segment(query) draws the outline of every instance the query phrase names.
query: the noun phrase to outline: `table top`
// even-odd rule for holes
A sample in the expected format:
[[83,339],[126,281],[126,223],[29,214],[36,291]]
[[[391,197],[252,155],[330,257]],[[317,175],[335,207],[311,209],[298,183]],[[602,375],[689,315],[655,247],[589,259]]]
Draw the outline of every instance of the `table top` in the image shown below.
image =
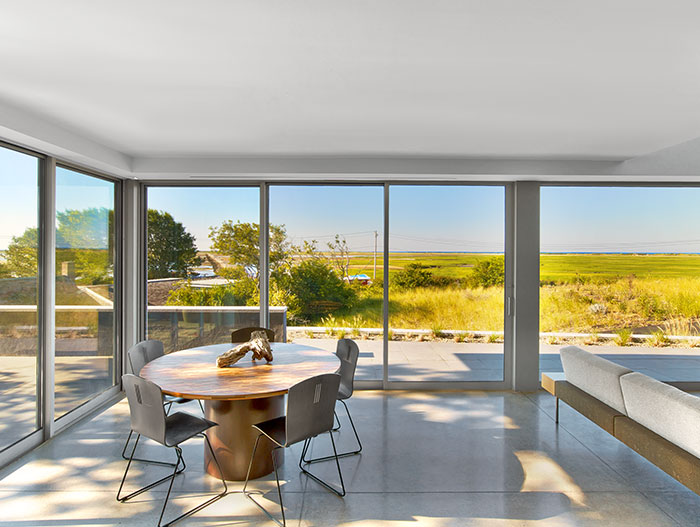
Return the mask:
[[340,361],[333,353],[314,347],[290,343],[271,343],[274,359],[271,363],[252,360],[252,353],[248,354],[231,367],[221,368],[216,367],[216,358],[233,347],[231,343],[205,346],[174,352],[151,361],[140,371],[140,376],[159,385],[165,394],[193,399],[220,400],[252,399],[285,394],[291,386],[303,380],[317,375],[336,372],[340,365]]

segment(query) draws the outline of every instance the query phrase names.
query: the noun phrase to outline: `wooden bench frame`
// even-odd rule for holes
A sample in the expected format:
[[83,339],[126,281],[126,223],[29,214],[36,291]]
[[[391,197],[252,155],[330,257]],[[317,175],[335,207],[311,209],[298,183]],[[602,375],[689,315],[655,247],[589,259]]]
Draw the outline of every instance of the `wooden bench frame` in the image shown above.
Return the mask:
[[559,399],[602,428],[614,437],[694,492],[700,495],[700,459],[633,420],[568,382],[563,373],[542,373],[541,387],[555,397],[555,423],[559,423]]

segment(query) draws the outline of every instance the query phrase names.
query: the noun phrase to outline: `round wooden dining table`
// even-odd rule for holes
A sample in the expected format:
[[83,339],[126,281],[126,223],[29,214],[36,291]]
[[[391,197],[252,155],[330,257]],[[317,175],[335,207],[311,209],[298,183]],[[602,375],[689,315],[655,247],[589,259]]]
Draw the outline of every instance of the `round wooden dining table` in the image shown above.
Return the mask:
[[[273,362],[253,361],[250,352],[232,367],[218,368],[215,361],[218,356],[232,348],[231,344],[210,345],[174,352],[151,361],[142,368],[140,376],[160,386],[164,394],[204,401],[206,418],[219,424],[206,432],[220,462],[225,480],[245,480],[257,433],[252,429],[253,424],[285,415],[284,397],[290,387],[301,381],[317,375],[336,372],[341,363],[333,353],[309,346],[287,343],[272,343]],[[261,440],[251,471],[251,479],[271,473],[274,469],[271,458],[272,442]],[[207,448],[204,448],[205,470],[213,476],[219,477],[219,472]]]

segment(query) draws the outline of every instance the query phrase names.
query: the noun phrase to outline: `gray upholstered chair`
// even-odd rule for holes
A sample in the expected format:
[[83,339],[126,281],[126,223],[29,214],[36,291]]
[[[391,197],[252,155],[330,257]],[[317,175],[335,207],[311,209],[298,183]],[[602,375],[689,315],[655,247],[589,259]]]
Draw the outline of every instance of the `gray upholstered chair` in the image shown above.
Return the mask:
[[[357,431],[345,400],[349,399],[352,396],[354,387],[354,377],[359,356],[359,349],[356,343],[350,339],[340,339],[337,344],[336,355],[341,360],[341,365],[337,373],[339,373],[341,378],[337,400],[343,404],[350,422],[357,444],[355,449],[337,454],[338,457],[344,457],[359,454],[362,450],[362,445]],[[304,458],[306,451],[303,451],[301,462],[308,464],[331,459],[335,456],[327,456],[308,460]],[[338,419],[338,427],[333,429],[334,432],[340,428],[340,423]]]
[[[185,469],[185,465],[180,444],[196,436],[203,436],[218,469],[224,487],[224,491],[167,523],[168,526],[198,511],[224,496],[228,490],[218,461],[208,438],[204,432],[217,424],[204,418],[182,412],[166,415],[162,401],[164,397],[159,386],[133,374],[127,374],[121,377],[130,408],[131,430],[137,434],[116,498],[119,502],[124,502],[156,486],[169,480],[169,485],[158,522],[158,527],[161,525],[175,477]],[[174,465],[173,473],[125,496],[120,496],[139,440],[143,435],[164,446],[175,449],[177,461]]]
[[264,331],[266,334],[269,342],[275,342],[275,333],[272,329],[259,327],[246,327],[234,330],[231,335],[232,343],[241,343],[249,341],[251,338],[251,334],[256,331]]
[[[164,355],[164,346],[162,342],[157,340],[146,340],[138,343],[128,350],[127,355],[127,373],[138,375],[144,366],[151,361]],[[172,404],[182,404],[191,402],[191,399],[169,396],[165,395],[163,400],[163,404],[166,409],[166,414],[170,411]],[[130,431],[121,454],[124,459],[127,459],[126,452],[134,431]],[[138,461],[170,466],[173,464],[158,461],[135,458],[134,459]],[[197,401],[204,415],[204,409],[200,400]]]
[[[259,433],[251,457],[243,492],[274,521],[279,522],[261,505],[252,497],[253,493],[247,490],[251,468],[260,440],[264,439],[273,443],[272,458],[282,516],[282,525],[286,525],[285,517],[276,459],[276,454],[279,449],[287,448],[304,440],[303,453],[308,449],[310,440],[320,434],[328,432],[334,453],[336,450],[332,430],[334,419],[333,414],[341,377],[337,374],[326,374],[316,376],[296,384],[289,389],[287,397],[286,414],[287,415],[253,425]],[[319,478],[300,465],[302,472],[339,496],[345,496],[345,489],[338,457],[334,456],[340,482],[340,490]]]

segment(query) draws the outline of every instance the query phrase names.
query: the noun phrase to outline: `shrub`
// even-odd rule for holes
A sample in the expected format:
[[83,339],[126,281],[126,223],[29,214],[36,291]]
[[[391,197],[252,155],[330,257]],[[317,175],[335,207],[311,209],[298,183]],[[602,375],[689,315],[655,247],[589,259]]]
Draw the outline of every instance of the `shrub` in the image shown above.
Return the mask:
[[614,343],[619,346],[625,346],[629,344],[631,340],[632,334],[631,330],[627,329],[623,329],[618,331],[616,336],[613,340]]
[[443,333],[442,328],[440,325],[436,325],[431,328],[433,338],[439,338],[443,337]]
[[651,338],[649,340],[652,346],[659,347],[665,346],[669,344],[670,340],[662,330],[652,332]]
[[193,287],[190,281],[184,282],[177,288],[170,291],[166,305],[177,306],[225,306],[246,305],[257,302],[258,295],[256,282],[252,279],[249,279],[224,285],[218,285],[206,288]]
[[355,291],[339,277],[326,262],[315,259],[304,261],[289,268],[288,273],[280,273],[275,276],[276,287],[283,292],[284,299],[291,315],[308,319],[332,312],[338,309],[350,307],[355,299]]
[[491,258],[480,260],[476,263],[469,278],[469,282],[472,287],[482,287],[503,286],[505,274],[504,256],[497,256]]
[[434,282],[433,275],[426,267],[419,263],[411,263],[401,270],[395,273],[391,278],[391,283],[395,286],[402,289],[411,289],[433,285]]

